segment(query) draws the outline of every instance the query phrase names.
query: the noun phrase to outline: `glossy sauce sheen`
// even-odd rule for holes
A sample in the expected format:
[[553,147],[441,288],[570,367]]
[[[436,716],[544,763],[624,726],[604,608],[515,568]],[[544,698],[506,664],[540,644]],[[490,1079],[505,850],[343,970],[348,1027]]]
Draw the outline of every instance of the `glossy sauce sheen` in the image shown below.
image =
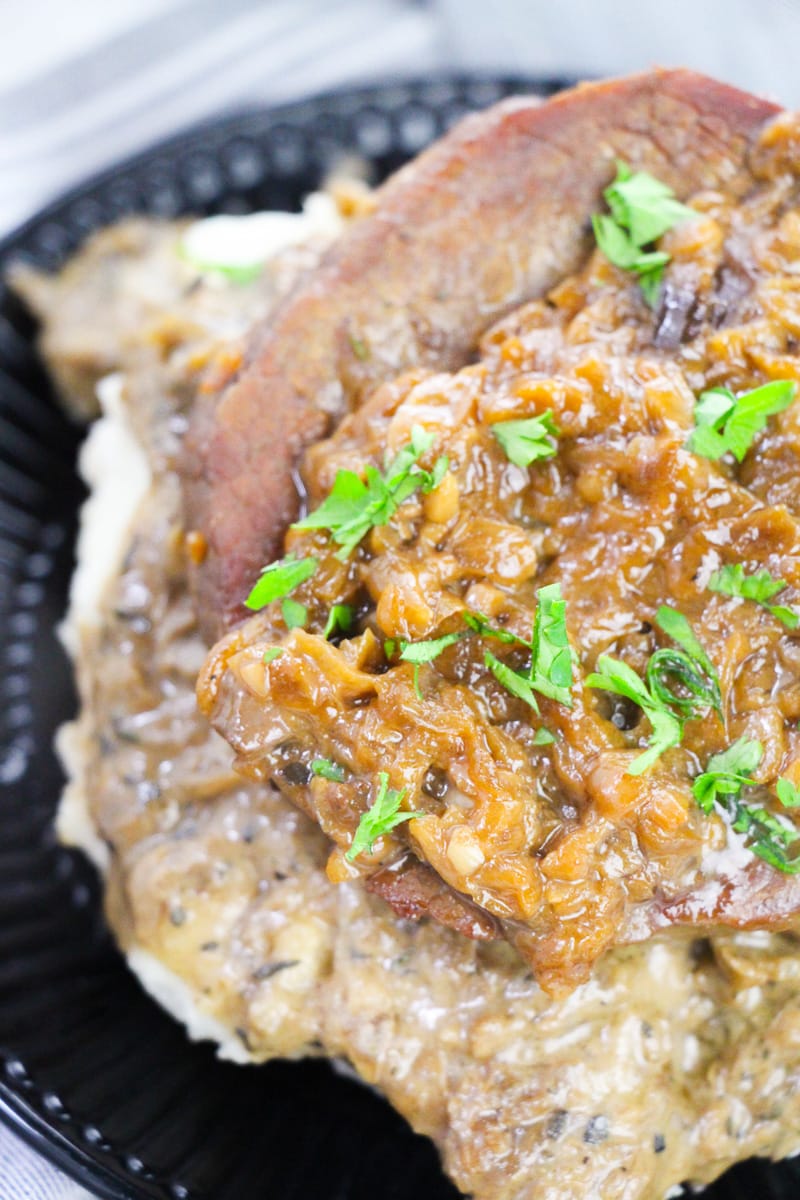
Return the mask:
[[[110,853],[105,910],[121,946],[144,948],[186,983],[198,1010],[218,1020],[255,1060],[312,1054],[346,1057],[419,1130],[435,1139],[446,1169],[463,1191],[484,1200],[657,1200],[683,1179],[707,1183],[732,1163],[756,1153],[782,1157],[800,1149],[800,952],[793,934],[714,932],[708,940],[662,939],[609,951],[565,1002],[544,995],[518,954],[502,941],[477,942],[429,921],[402,921],[358,882],[333,887],[324,875],[329,842],[314,824],[269,785],[244,780],[231,770],[231,751],[200,717],[193,702],[194,682],[206,651],[190,602],[175,459],[197,373],[221,330],[202,313],[202,289],[173,318],[180,290],[164,286],[164,310],[143,327],[136,309],[119,308],[119,326],[76,348],[58,340],[70,312],[69,292],[85,306],[85,330],[97,329],[110,301],[103,279],[124,293],[146,252],[112,235],[77,259],[68,287],[40,297],[56,368],[97,372],[123,367],[125,408],[154,471],[153,484],[130,532],[123,563],[102,598],[100,627],[82,630],[77,666],[81,701],[82,778],[94,825]],[[785,414],[759,446],[765,500],[787,502],[795,473]],[[173,274],[172,238],[165,238],[146,270],[161,287]],[[646,338],[646,320],[631,291],[635,338]],[[768,326],[761,335],[769,357],[786,341]],[[231,315],[240,312],[243,299],[234,288],[227,292]],[[440,684],[423,672],[423,692]]]
[[[307,630],[287,631],[276,603],[217,646],[200,681],[200,702],[236,750],[240,769],[259,781],[271,779],[316,819],[337,846],[327,867],[331,879],[407,869],[410,854],[430,865],[446,887],[489,916],[529,963],[543,987],[560,994],[584,979],[602,952],[673,924],[792,927],[800,904],[800,884],[751,856],[718,816],[705,816],[693,800],[690,783],[711,757],[741,736],[761,742],[765,752],[754,777],[769,805],[778,774],[800,777],[800,659],[797,636],[759,605],[708,591],[710,574],[727,563],[766,569],[787,583],[786,604],[797,600],[800,581],[799,403],[772,419],[740,468],[698,456],[686,449],[697,394],[715,385],[738,393],[773,379],[797,380],[798,292],[795,273],[800,245],[797,184],[789,169],[796,123],[784,118],[765,134],[753,157],[759,182],[742,202],[708,191],[692,198],[697,217],[684,221],[660,241],[672,257],[656,312],[645,306],[636,281],[595,253],[582,271],[496,325],[483,339],[480,361],[454,374],[412,373],[382,387],[330,439],[308,450],[301,473],[312,509],[328,494],[339,468],[379,467],[408,444],[415,425],[436,437],[421,466],[447,454],[450,471],[434,493],[412,497],[343,563],[325,532],[290,530],[285,549],[320,560],[317,573],[293,594],[310,610]],[[661,604],[681,610],[712,658],[722,683],[724,720],[713,713],[687,723],[682,743],[639,777],[628,773],[651,731],[640,710],[582,685],[602,653],[621,658],[641,675],[656,648],[671,644],[654,623]],[[477,610],[525,640],[530,638],[538,588],[560,583],[576,665],[570,707],[542,697],[540,718],[503,688],[483,664],[487,648],[523,668],[526,654],[478,637],[464,638],[421,670],[418,696],[411,668],[383,650],[386,639],[420,641],[465,628],[463,613]],[[511,464],[491,431],[494,423],[550,412],[560,429],[557,456],[523,469]],[[352,867],[343,859],[383,770],[416,817],[384,837]],[[349,603],[359,611],[358,634],[333,645],[320,636],[333,603]],[[311,778],[310,763],[321,755],[346,768],[344,783]],[[554,745],[536,746],[533,735],[542,724],[557,736]],[[277,644],[283,652],[266,665],[264,651]],[[445,784],[431,796],[430,776]]]

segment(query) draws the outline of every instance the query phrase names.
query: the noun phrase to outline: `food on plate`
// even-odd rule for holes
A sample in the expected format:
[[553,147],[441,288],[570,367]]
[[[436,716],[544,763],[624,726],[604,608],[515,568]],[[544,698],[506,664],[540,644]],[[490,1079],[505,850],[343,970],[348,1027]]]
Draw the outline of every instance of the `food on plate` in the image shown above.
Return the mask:
[[299,452],[376,385],[413,366],[450,370],[469,360],[479,339],[496,317],[552,286],[581,263],[589,248],[588,224],[617,156],[655,172],[684,196],[700,187],[720,187],[736,198],[753,182],[747,154],[754,135],[777,110],[774,105],[688,72],[654,72],[583,87],[541,104],[537,99],[513,98],[468,119],[383,186],[374,215],[338,243],[313,275],[253,337],[247,365],[220,398],[213,394],[195,406],[185,462],[189,524],[203,529],[209,543],[198,574],[205,623],[240,619],[249,580],[276,548],[298,504],[291,477]]
[[[80,383],[108,370],[83,465],[99,493],[83,533],[67,638],[75,658],[82,713],[60,738],[70,777],[59,820],[64,839],[85,846],[106,876],[107,918],[144,984],[199,1037],[211,1037],[240,1062],[312,1053],[345,1059],[437,1144],[452,1179],[479,1200],[580,1197],[656,1200],[686,1179],[701,1185],[752,1153],[781,1157],[800,1150],[797,808],[800,801],[798,508],[797,117],[704,78],[678,70],[585,87],[540,106],[515,100],[465,122],[345,219],[331,207],[315,241],[274,253],[260,275],[202,230],[141,226],[144,249],[119,252],[116,233],[101,234],[54,283],[29,274],[20,283],[44,318],[45,345],[63,380],[72,330],[92,329],[91,307],[122,314],[79,345]],[[128,310],[128,271],[145,279]]]

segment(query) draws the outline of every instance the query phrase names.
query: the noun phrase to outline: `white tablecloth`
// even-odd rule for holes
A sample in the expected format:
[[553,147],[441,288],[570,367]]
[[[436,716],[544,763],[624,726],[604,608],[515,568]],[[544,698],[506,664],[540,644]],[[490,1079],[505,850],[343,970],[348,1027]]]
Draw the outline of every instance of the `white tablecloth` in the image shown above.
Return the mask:
[[[247,104],[277,102],[336,85],[460,67],[559,74],[601,75],[654,65],[692,65],[799,106],[800,3],[795,0],[621,0],[395,0],[24,0],[0,0],[3,34],[0,46],[0,233],[11,228],[58,192],[95,170],[205,116]],[[45,1163],[0,1126],[0,1200],[89,1200],[88,1194]]]

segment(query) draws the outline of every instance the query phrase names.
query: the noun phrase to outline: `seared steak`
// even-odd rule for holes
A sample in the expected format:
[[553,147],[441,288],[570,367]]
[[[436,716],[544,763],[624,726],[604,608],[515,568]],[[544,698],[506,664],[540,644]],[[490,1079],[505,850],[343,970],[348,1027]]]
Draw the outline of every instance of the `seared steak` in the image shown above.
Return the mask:
[[[794,381],[800,377],[797,354],[799,296],[793,268],[800,248],[797,178],[787,170],[797,135],[797,118],[783,117],[752,142],[751,188],[741,196],[745,169],[691,196],[692,207],[658,243],[669,264],[650,308],[635,275],[612,265],[599,250],[546,294],[509,314],[484,335],[478,361],[455,372],[415,370],[377,388],[328,440],[308,448],[299,471],[313,512],[345,470],[357,486],[406,453],[417,429],[419,483],[388,518],[369,522],[348,548],[337,540],[335,520],[290,529],[282,549],[318,565],[291,598],[303,605],[303,629],[275,602],[215,647],[199,686],[201,703],[253,779],[273,779],[336,843],[327,872],[338,881],[361,873],[404,916],[430,915],[485,938],[456,904],[477,905],[529,962],[542,986],[556,993],[576,986],[610,947],[647,938],[669,926],[791,928],[800,904],[795,861],[758,862],[770,839],[798,836],[777,789],[800,785],[800,666],[791,601],[799,588],[800,478]],[[698,452],[694,445],[697,396],[749,392],[772,380],[786,393],[785,410],[755,427],[742,459]],[[528,697],[542,592],[557,587],[566,606],[562,644],[574,660],[565,685]],[[700,805],[695,781],[740,739],[758,753],[742,782],[723,780],[722,797],[747,790],[746,810]],[[723,570],[774,579],[787,590],[783,613],[710,587],[712,575]],[[528,463],[511,459],[498,435],[505,423],[546,419],[552,441]],[[665,753],[634,769],[655,731],[650,684],[676,699]],[[664,605],[692,628],[709,661],[707,682],[699,676],[659,616]],[[357,844],[358,831],[390,788],[402,821]],[[609,654],[634,676],[625,693],[591,682]],[[354,623],[334,645],[324,633],[334,604],[352,607]],[[437,872],[442,887],[425,875],[395,878],[411,852]],[[334,776],[310,777],[319,756],[335,764]],[[686,680],[708,698],[698,706],[682,690]],[[667,682],[654,677],[652,663],[666,664]]]
[[279,554],[282,535],[299,508],[293,473],[304,451],[378,384],[413,366],[452,370],[473,357],[480,336],[499,315],[543,292],[580,264],[588,249],[588,223],[618,156],[652,172],[684,196],[700,188],[722,187],[728,195],[741,195],[753,182],[747,157],[755,135],[778,109],[770,103],[688,71],[654,71],[627,79],[586,85],[540,105],[535,99],[512,99],[465,121],[381,188],[375,213],[357,224],[253,338],[245,367],[221,392],[202,397],[195,408],[183,465],[188,528],[202,533],[208,550],[198,574],[198,608],[209,636],[243,618],[242,602],[264,564]]

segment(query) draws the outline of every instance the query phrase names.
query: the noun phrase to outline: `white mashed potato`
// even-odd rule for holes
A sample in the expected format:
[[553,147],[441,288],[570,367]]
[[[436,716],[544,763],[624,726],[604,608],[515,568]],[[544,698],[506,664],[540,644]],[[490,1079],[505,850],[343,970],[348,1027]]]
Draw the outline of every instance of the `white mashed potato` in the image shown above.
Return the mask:
[[[125,375],[118,370],[102,378],[96,388],[100,416],[91,426],[80,453],[79,470],[90,491],[81,511],[76,551],[76,567],[71,581],[68,610],[59,632],[64,645],[77,667],[83,639],[99,632],[103,622],[103,600],[121,568],[139,510],[155,482],[148,457],[135,432],[125,402]],[[256,270],[287,249],[316,239],[332,240],[344,225],[332,197],[318,192],[308,197],[300,214],[263,212],[242,216],[215,216],[191,224],[181,238],[181,255],[190,265],[224,286],[242,271]],[[184,1027],[191,1039],[217,1042],[219,1057],[244,1064],[254,1058],[228,1027],[199,1008],[189,985],[148,951],[135,944],[127,949],[127,962],[146,991]],[[102,874],[108,872],[110,849],[98,834],[88,800],[86,740],[88,732],[80,718],[61,726],[55,743],[67,779],[55,823],[62,843],[82,849]]]

